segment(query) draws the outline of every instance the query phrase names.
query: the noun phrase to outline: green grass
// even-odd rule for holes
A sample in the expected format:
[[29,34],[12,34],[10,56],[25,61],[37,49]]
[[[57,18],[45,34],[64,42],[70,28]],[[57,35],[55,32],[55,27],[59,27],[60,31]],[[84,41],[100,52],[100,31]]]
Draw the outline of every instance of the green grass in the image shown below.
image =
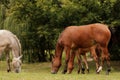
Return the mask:
[[0,65],[0,80],[120,80],[120,62],[112,62],[112,73],[111,71],[110,75],[105,75],[105,70],[103,70],[98,76],[95,72],[95,67],[94,62],[89,62],[90,69],[90,73],[88,74],[77,74],[77,66],[75,66],[75,68],[72,73],[73,74],[62,74],[61,71],[62,73],[62,68],[60,68],[59,72],[56,74],[51,74],[50,72],[51,64],[47,62],[43,63],[26,64],[23,64],[22,67],[22,72],[17,74],[17,73],[12,72],[8,73],[6,71],[6,65],[5,61],[2,62],[1,60]]

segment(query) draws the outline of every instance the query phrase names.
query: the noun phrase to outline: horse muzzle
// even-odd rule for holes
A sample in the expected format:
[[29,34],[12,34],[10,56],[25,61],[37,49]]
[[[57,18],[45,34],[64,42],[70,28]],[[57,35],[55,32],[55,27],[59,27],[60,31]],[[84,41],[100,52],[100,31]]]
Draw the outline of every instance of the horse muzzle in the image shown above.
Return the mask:
[[57,74],[57,72],[55,71],[51,71],[51,74]]

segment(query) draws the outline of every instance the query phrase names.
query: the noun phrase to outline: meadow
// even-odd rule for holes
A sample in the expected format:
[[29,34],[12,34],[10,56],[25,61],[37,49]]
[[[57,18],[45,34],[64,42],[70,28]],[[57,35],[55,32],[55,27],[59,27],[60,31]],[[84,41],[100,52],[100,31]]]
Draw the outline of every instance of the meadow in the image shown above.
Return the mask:
[[90,72],[89,74],[77,74],[77,65],[75,65],[75,67],[72,73],[70,74],[63,74],[61,73],[63,69],[63,68],[62,66],[57,74],[52,74],[50,73],[51,69],[50,71],[51,67],[51,63],[49,62],[39,63],[27,64],[23,63],[22,66],[22,72],[20,73],[15,73],[13,72],[7,73],[6,68],[6,62],[4,61],[0,61],[0,80],[120,80],[120,61],[114,61],[110,62],[113,64],[111,64],[112,66],[112,70],[110,74],[111,75],[105,75],[105,69],[103,69],[103,70],[100,74],[96,74],[95,71],[95,66],[94,62],[89,62]]

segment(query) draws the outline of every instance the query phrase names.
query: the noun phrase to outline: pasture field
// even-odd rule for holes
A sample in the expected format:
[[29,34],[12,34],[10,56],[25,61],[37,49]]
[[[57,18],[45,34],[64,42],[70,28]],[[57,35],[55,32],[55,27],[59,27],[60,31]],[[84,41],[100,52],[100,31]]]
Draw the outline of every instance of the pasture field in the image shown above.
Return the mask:
[[112,67],[112,73],[111,71],[110,75],[105,75],[105,72],[104,68],[103,70],[100,74],[96,74],[95,71],[95,67],[94,62],[89,62],[90,72],[89,74],[77,74],[77,64],[75,67],[72,73],[73,74],[63,74],[61,73],[63,69],[61,67],[58,73],[56,74],[51,74],[50,71],[51,67],[51,63],[49,62],[41,63],[25,64],[22,65],[22,72],[20,73],[16,73],[12,72],[8,73],[6,71],[6,62],[4,61],[0,61],[0,80],[120,80],[120,61],[117,61],[111,62],[112,64],[111,63]]

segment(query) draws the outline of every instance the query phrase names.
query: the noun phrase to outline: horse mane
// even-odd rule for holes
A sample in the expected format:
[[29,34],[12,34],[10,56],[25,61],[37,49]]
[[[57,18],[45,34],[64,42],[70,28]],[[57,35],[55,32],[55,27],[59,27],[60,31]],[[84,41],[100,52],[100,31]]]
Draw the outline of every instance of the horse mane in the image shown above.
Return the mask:
[[13,34],[13,36],[17,43],[20,50],[19,51],[19,56],[20,56],[22,51],[21,50],[21,45],[19,40],[16,36],[16,35]]

